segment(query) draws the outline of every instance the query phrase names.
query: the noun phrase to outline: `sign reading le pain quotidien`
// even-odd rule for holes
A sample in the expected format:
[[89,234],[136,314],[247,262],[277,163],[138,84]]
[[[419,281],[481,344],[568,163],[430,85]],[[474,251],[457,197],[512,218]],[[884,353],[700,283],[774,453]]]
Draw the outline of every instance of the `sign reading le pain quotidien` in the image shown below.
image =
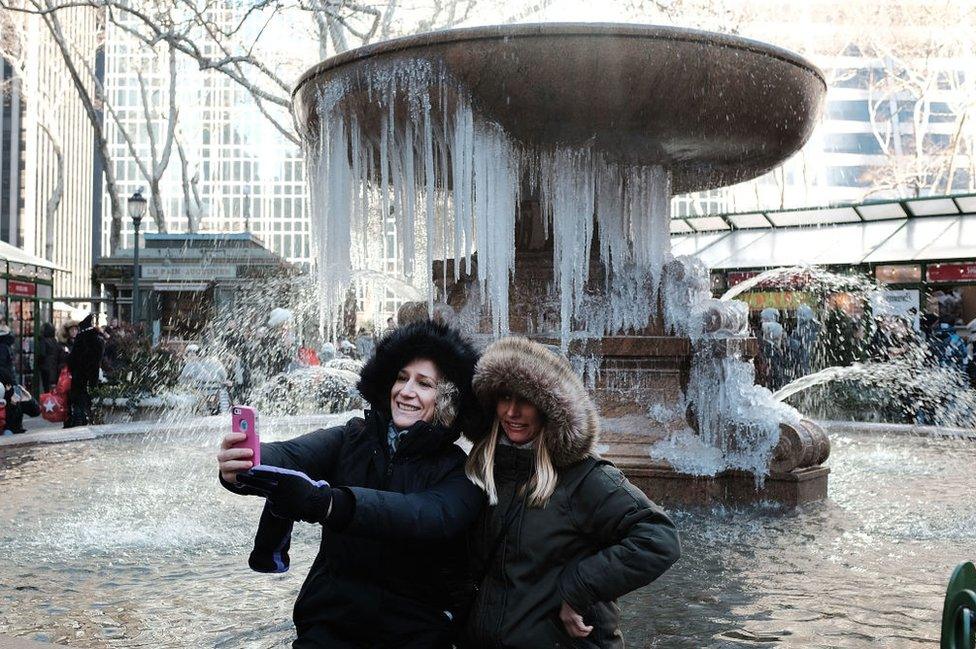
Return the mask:
[[237,277],[237,266],[232,264],[214,265],[178,264],[170,264],[168,265],[147,265],[142,268],[142,278],[147,279],[180,280],[199,280],[232,279]]

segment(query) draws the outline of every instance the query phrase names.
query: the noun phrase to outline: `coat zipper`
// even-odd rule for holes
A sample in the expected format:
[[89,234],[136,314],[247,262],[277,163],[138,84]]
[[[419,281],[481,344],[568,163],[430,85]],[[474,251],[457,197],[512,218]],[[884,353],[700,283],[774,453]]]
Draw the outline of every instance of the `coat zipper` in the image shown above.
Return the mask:
[[[504,568],[507,562],[507,555],[509,550],[508,533],[506,533],[506,537],[503,541],[500,565],[502,574],[503,594],[501,603],[501,607],[495,634],[495,638],[501,638],[501,633],[507,607],[507,602],[509,594],[509,590]],[[514,503],[515,506],[520,507],[518,518],[513,526],[515,534],[514,541],[517,551],[521,535],[521,530],[527,503],[528,493],[523,495],[521,504]],[[518,486],[512,496],[517,497],[518,491]],[[498,646],[501,649],[500,640]]]

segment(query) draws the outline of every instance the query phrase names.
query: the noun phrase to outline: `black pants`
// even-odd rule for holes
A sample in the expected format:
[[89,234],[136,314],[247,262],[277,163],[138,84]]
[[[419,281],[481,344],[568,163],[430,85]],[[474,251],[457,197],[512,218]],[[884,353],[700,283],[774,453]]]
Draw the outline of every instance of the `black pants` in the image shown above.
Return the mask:
[[68,396],[69,416],[65,424],[65,428],[77,426],[84,426],[91,424],[91,397],[89,393],[89,387],[87,382],[73,377]]

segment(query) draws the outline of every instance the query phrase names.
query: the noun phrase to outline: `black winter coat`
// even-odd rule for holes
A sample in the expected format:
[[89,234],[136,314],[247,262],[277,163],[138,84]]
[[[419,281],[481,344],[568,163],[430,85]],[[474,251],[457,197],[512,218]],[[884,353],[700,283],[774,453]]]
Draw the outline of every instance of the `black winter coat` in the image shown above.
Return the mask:
[[81,384],[97,384],[99,377],[99,372],[104,351],[104,341],[98,330],[94,328],[90,328],[79,333],[75,339],[67,360],[67,364],[72,375],[72,381]]
[[465,454],[455,443],[459,433],[421,423],[401,436],[395,455],[390,459],[387,440],[388,420],[380,413],[367,411],[365,420],[356,417],[343,426],[317,431],[291,440],[260,445],[262,464],[299,470],[311,477],[347,489],[355,498],[354,514],[348,526],[338,532],[323,525],[321,547],[294,606],[294,619],[300,641],[313,641],[329,647],[331,634],[351,638],[365,647],[448,646],[455,631],[451,621],[466,604],[467,583],[466,534],[482,508],[484,496],[464,475]]
[[54,326],[49,323],[44,323],[42,330],[42,334],[37,357],[38,368],[42,378],[42,383],[46,388],[57,384],[61,366],[64,361],[66,355],[63,348],[56,338]]
[[13,348],[14,338],[12,334],[5,334],[0,337],[0,381],[6,388],[18,382],[16,380],[14,365],[14,355]]
[[[680,556],[679,538],[671,520],[609,462],[590,456],[575,464],[557,469],[558,483],[546,508],[526,507],[520,488],[533,473],[534,452],[500,444],[496,450],[494,474],[499,503],[485,510],[473,533],[472,551],[475,575],[484,575],[469,621],[466,648],[507,648],[530,649],[566,647],[619,649],[625,645],[619,630],[619,611],[615,599],[647,584],[665,572]],[[564,629],[558,614],[564,600],[594,628],[588,638],[571,638]]]

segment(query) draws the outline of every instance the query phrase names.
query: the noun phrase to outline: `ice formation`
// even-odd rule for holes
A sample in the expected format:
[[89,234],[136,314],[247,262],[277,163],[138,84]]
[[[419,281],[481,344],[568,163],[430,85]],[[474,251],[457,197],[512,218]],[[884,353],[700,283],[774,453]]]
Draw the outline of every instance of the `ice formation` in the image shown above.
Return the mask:
[[[337,323],[351,283],[387,277],[425,294],[429,308],[447,296],[437,295],[430,268],[434,259],[453,259],[454,281],[464,273],[478,279],[457,319],[476,332],[483,313],[490,314],[492,335],[509,333],[509,286],[514,272],[516,220],[524,192],[540,203],[544,233],[553,240],[554,291],[559,305],[558,335],[564,353],[573,338],[642,331],[663,306],[663,320],[669,334],[690,337],[697,346],[712,338],[744,335],[746,316],[736,304],[723,306],[710,298],[707,270],[693,259],[674,260],[670,254],[671,173],[663,167],[619,164],[593,145],[539,149],[518,141],[473,108],[465,87],[434,62],[421,60],[405,63],[364,65],[320,87],[317,106],[318,130],[307,134],[313,231],[324,322]],[[699,468],[706,473],[733,466],[765,474],[768,457],[778,440],[779,422],[798,418],[794,410],[752,385],[752,366],[736,358],[719,359],[708,352],[697,354],[688,399],[700,417],[703,437],[697,442],[717,451],[698,456],[712,458]],[[605,284],[599,293],[589,292],[590,254],[595,236]],[[597,380],[600,359],[580,358],[574,362],[591,386]],[[449,264],[442,265],[446,285]]]
[[[334,324],[353,279],[375,279],[367,270],[381,271],[424,292],[430,305],[438,298],[429,270],[434,259],[455,259],[454,280],[463,270],[476,273],[483,307],[490,313],[493,334],[508,333],[509,284],[514,268],[515,221],[524,189],[540,199],[545,226],[554,238],[553,262],[560,305],[560,337],[564,346],[579,331],[596,334],[643,328],[656,311],[656,291],[669,248],[670,173],[662,167],[615,164],[592,146],[538,150],[512,139],[502,128],[474,110],[463,85],[431,61],[419,60],[409,63],[367,66],[324,84],[317,99],[318,132],[307,136],[316,262],[323,300],[322,317]],[[589,254],[595,227],[599,233],[599,258],[607,270],[609,306],[591,323],[583,291],[589,278]]]

